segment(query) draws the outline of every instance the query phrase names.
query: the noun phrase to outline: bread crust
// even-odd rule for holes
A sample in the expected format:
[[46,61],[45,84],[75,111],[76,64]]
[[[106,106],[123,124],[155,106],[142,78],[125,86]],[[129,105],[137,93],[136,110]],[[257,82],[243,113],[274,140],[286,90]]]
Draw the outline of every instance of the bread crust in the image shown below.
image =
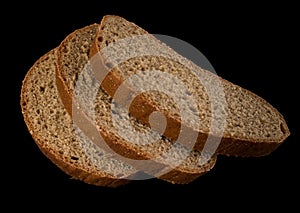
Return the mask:
[[109,174],[102,172],[91,172],[87,170],[65,161],[61,156],[56,154],[50,147],[45,144],[47,144],[45,139],[40,137],[38,132],[37,132],[32,124],[32,120],[28,117],[28,111],[25,103],[27,103],[26,96],[26,92],[28,91],[27,86],[27,81],[30,75],[32,75],[35,70],[35,68],[39,66],[41,62],[47,59],[50,54],[54,54],[57,49],[53,49],[38,59],[29,70],[26,75],[22,83],[21,96],[20,101],[22,112],[24,119],[26,125],[30,133],[36,144],[43,154],[65,173],[71,176],[75,179],[80,180],[86,183],[101,186],[116,187],[125,184],[129,182],[129,180],[123,179],[117,179]]
[[[265,100],[252,92],[243,88],[250,96],[254,96],[262,103],[267,105],[280,117],[281,123],[281,128],[284,134],[276,141],[264,139],[254,140],[249,140],[241,138],[233,138],[228,135],[223,135],[220,143],[215,153],[218,154],[230,156],[249,157],[256,157],[268,155],[276,149],[290,134],[288,127],[282,115],[272,106]],[[131,105],[130,110],[130,115],[134,117],[146,126],[149,126],[149,115],[154,111],[161,111],[156,105],[147,100],[144,96],[140,95],[135,98]],[[108,73],[107,77],[102,81],[101,86],[112,98],[121,83],[127,91],[134,93],[134,92],[117,73],[112,71]],[[165,130],[164,135],[174,141],[177,139],[181,126],[193,132],[193,128],[184,123],[179,119],[166,112],[162,112],[165,116],[168,124]],[[96,69],[95,75],[97,79],[97,73],[102,72],[108,72],[103,64],[100,54],[96,54],[100,52],[98,42],[98,38],[102,36],[102,27],[106,20],[110,16],[105,16],[102,20],[92,46],[91,46],[89,55],[90,59],[97,56],[99,60],[93,60],[93,65]],[[209,133],[200,131],[197,131],[198,137],[196,142],[194,148],[201,151],[205,144]],[[237,86],[226,80],[218,77],[222,83]]]
[[[72,94],[64,81],[64,79],[61,74],[62,67],[59,66],[63,64],[60,61],[61,58],[60,53],[60,48],[63,48],[65,42],[67,42],[72,39],[75,34],[79,33],[89,27],[94,27],[94,25],[89,25],[89,26],[76,30],[70,34],[63,40],[58,48],[57,55],[58,58],[56,78],[56,85],[62,101],[66,109],[71,116],[74,117],[74,113],[76,113],[76,118],[78,127],[91,138],[94,138],[95,144],[100,133],[102,138],[104,139],[108,146],[112,149],[117,153],[125,157],[132,159],[141,160],[152,159],[152,156],[146,153],[138,151],[134,147],[127,143],[122,140],[124,139],[117,138],[113,135],[109,134],[103,130],[97,128],[93,123],[81,110],[77,110],[77,107],[74,107],[71,105],[76,104],[73,100],[73,94]],[[180,166],[169,172],[157,178],[174,183],[178,183],[182,184],[191,182],[196,178],[207,173],[214,166],[216,161],[216,157],[214,156],[201,168],[203,168],[201,172],[197,171],[189,171],[185,170]]]
[[[259,140],[254,140],[250,141],[237,138],[231,138],[228,136],[223,136],[216,151],[216,154],[231,156],[246,157],[255,157],[264,156],[269,154],[275,150],[290,134],[287,126],[283,118],[281,118],[281,123],[282,123],[285,134],[279,141]],[[206,143],[207,138],[209,134],[198,131],[195,131],[190,127],[178,119],[173,117],[169,114],[165,112],[162,112],[167,120],[167,126],[165,130],[164,135],[172,141],[176,141],[178,137],[181,128],[189,129],[189,131],[192,131],[198,135],[197,140],[194,146],[195,149],[201,151]],[[159,111],[159,108],[148,101],[141,95],[135,98],[132,103],[130,109],[130,115],[134,117],[146,126],[150,127],[149,120],[149,116],[152,112]],[[110,72],[107,76],[102,82],[101,87],[112,97],[113,97],[118,87],[116,86],[123,84],[122,86],[130,93],[134,93],[131,87],[127,86],[119,76],[114,72]],[[260,101],[268,104],[267,102],[259,97],[256,97],[261,99]],[[102,72],[99,69],[100,65],[94,65],[98,68],[98,71]],[[278,111],[273,107],[269,105],[274,111]],[[91,53],[91,57],[94,55]],[[139,110],[143,108],[143,111]]]
[[[57,54],[58,58],[58,63],[56,63],[56,85],[63,104],[72,118],[74,112],[79,119],[80,128],[85,132],[93,137],[98,138],[100,133],[108,145],[116,152],[125,157],[141,160],[142,159],[151,159],[151,157],[145,153],[140,152],[132,147],[123,142],[118,138],[103,131],[99,131],[82,111],[73,111],[74,107],[72,107],[73,101],[72,93],[65,83],[60,71],[61,70],[60,63],[59,50],[67,40],[72,38],[73,33],[82,31],[91,26],[98,27],[99,31],[90,50],[90,58],[99,52],[97,43],[99,34],[101,36],[101,26],[107,17],[105,16],[100,25],[94,24],[77,30],[66,37],[60,46],[50,51],[38,59],[28,71],[22,83],[21,98],[20,103],[24,120],[29,131],[38,147],[45,156],[65,173],[80,181],[90,184],[101,186],[116,187],[130,182],[129,180],[116,178],[111,175],[104,172],[92,172],[65,161],[61,156],[56,154],[50,147],[46,145],[46,140],[39,136],[31,122],[28,115],[28,111],[24,103],[26,102],[27,80],[34,70],[42,61],[46,60],[49,54]],[[278,141],[260,140],[252,140],[250,141],[237,138],[232,138],[226,135],[223,137],[214,157],[204,166],[202,172],[190,171],[178,167],[157,178],[173,183],[185,184],[190,182],[212,169],[216,162],[216,155],[219,154],[230,156],[239,156],[244,157],[269,155],[291,134],[282,115],[272,106],[262,98],[256,95],[250,91],[246,90],[249,94],[257,97],[262,103],[266,104],[280,116],[282,130],[284,134]],[[158,110],[157,107],[147,100],[142,96],[138,96],[134,101],[135,107],[130,107],[130,114],[149,127],[148,117],[152,112]],[[190,128],[179,120],[173,117],[169,113],[164,113],[167,119],[168,124],[164,135],[174,141],[178,136],[181,127]],[[123,79],[114,72],[110,72],[101,85],[109,95],[113,96],[118,86],[123,83]],[[208,136],[208,134],[197,130],[198,136],[195,149],[202,150]],[[225,84],[232,84],[231,82],[221,79]],[[144,112],[139,111],[140,106],[143,106]],[[127,89],[132,90],[129,86]]]

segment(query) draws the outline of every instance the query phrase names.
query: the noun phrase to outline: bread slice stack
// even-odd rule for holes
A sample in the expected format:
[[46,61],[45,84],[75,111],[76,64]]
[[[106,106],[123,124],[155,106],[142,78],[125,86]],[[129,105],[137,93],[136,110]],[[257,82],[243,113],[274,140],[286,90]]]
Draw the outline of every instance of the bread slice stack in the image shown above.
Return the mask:
[[[103,18],[100,24],[92,24],[72,32],[59,44],[39,59],[27,73],[23,82],[21,94],[21,107],[25,122],[34,140],[42,152],[54,163],[65,172],[74,178],[94,185],[114,187],[136,180],[148,179],[153,177],[176,184],[186,184],[211,170],[216,162],[217,155],[242,156],[264,156],[275,150],[290,134],[286,122],[280,113],[265,100],[249,91],[227,81],[208,71],[201,68],[182,56],[140,27],[121,17],[108,15]],[[113,61],[121,58],[125,54],[132,56],[122,61]],[[149,83],[149,88],[146,92],[140,89]],[[213,145],[206,147],[209,139]],[[183,86],[187,90],[182,93]]]

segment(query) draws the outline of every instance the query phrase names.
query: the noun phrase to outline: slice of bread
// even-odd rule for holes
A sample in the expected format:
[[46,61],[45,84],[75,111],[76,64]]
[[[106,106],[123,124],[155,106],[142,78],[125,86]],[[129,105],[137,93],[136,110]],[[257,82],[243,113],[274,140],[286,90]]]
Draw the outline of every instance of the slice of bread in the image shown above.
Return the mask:
[[[149,126],[149,115],[155,111],[161,111],[165,116],[168,124],[163,134],[173,141],[177,139],[182,127],[196,131],[199,135],[194,149],[202,150],[208,137],[222,138],[215,153],[224,155],[243,156],[261,156],[269,154],[277,148],[290,134],[288,127],[282,115],[265,100],[250,91],[219,77],[214,74],[197,66],[177,53],[154,37],[149,35],[145,30],[133,23],[128,21],[121,17],[108,15],[103,18],[91,49],[90,54],[90,59],[100,56],[94,64],[95,76],[102,81],[101,86],[111,97],[115,96],[120,85],[130,94],[136,94],[143,83],[132,85],[125,82],[130,76],[139,74],[148,79],[148,71],[158,70],[173,76],[186,86],[188,95],[193,97],[196,102],[196,107],[183,103],[188,110],[194,111],[200,122],[196,129],[189,119],[180,117],[179,105],[166,94],[157,92],[147,92],[137,96],[132,102],[130,108],[130,115],[145,125]],[[133,47],[116,48],[115,43],[125,39],[132,38],[132,40],[139,35],[148,35],[144,41],[126,42]],[[212,119],[216,121],[224,119],[225,115],[224,130],[221,135],[211,131]],[[216,103],[212,103],[208,87],[218,96]],[[135,56],[125,61],[117,62],[125,54]],[[160,52],[160,56],[142,55],[143,52]],[[102,51],[112,46],[112,51],[105,56]],[[170,88],[174,98],[181,91]],[[203,81],[199,81],[196,76],[191,70],[196,70],[196,74],[200,75]],[[74,77],[69,70],[65,74],[69,79]],[[214,91],[214,85],[219,85],[222,91]],[[213,113],[213,105],[220,109],[217,113]],[[102,74],[110,71],[103,80]],[[218,98],[222,103],[218,105]],[[165,57],[171,55],[171,58]]]
[[[76,30],[65,38],[58,48],[57,54],[58,60],[57,79],[56,84],[65,107],[74,120],[74,116],[78,116],[76,123],[90,138],[94,138],[96,134],[95,129],[99,132],[106,143],[118,154],[126,158],[125,160],[136,159],[134,165],[140,164],[142,168],[145,159],[155,163],[159,166],[168,167],[167,172],[162,174],[161,171],[156,171],[157,167],[151,168],[152,164],[150,164],[150,171],[145,168],[142,171],[156,177],[174,183],[188,183],[209,171],[215,165],[216,157],[211,158],[204,155],[197,151],[191,151],[180,144],[172,146],[169,140],[164,137],[159,137],[156,142],[144,145],[141,138],[133,138],[133,141],[129,141],[120,135],[113,123],[112,116],[112,99],[101,88],[96,86],[97,92],[95,102],[95,122],[91,115],[83,110],[85,102],[79,103],[73,100],[76,87],[82,76],[82,72],[87,69],[91,71],[88,65],[88,58],[89,50],[95,36],[94,34],[98,29],[98,25],[92,25]],[[90,75],[84,77],[83,89],[88,95],[94,88],[88,86],[95,84]],[[128,120],[137,131],[145,133],[151,130],[147,127],[142,125],[132,118]],[[121,129],[127,133],[130,129],[125,124]],[[164,152],[169,154],[166,158],[160,157]],[[94,140],[96,144],[98,140]]]
[[[21,98],[21,106],[24,119],[30,133],[41,151],[55,164],[62,170],[74,178],[94,185],[115,187],[128,182],[126,177],[135,173],[135,169],[120,161],[113,159],[80,132],[79,131],[76,135],[72,120],[61,102],[56,85],[56,48],[40,58],[27,73],[22,85]],[[92,154],[86,155],[87,152]]]

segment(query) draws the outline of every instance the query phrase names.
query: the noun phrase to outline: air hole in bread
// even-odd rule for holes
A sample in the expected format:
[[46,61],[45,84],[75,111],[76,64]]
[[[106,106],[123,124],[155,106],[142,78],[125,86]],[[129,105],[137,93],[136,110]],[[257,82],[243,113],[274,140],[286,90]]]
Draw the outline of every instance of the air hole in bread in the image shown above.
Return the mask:
[[79,75],[79,73],[75,73],[74,78],[74,82],[77,82]]
[[70,51],[69,50],[67,47],[63,47],[65,48],[62,48],[62,52],[66,54]]
[[161,139],[163,140],[167,140],[167,137],[163,135],[161,135]]
[[76,161],[80,159],[79,158],[74,156],[71,156],[71,159]]
[[109,69],[111,69],[113,66],[113,64],[109,62],[105,63],[105,66]]
[[103,37],[101,36],[98,37],[98,42],[102,42],[103,41]]
[[43,93],[44,93],[45,89],[45,88],[41,86],[40,88],[40,92]]

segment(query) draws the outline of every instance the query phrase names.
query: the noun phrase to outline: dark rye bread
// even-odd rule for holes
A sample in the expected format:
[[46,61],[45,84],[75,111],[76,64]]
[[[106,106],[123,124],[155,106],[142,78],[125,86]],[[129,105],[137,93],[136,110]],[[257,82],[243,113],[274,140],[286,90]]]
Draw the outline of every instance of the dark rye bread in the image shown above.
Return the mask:
[[[104,151],[95,146],[92,142],[81,133],[76,134],[72,122],[71,118],[64,107],[60,99],[56,86],[56,54],[54,49],[40,58],[31,68],[26,75],[22,85],[21,98],[20,102],[25,122],[35,142],[43,153],[64,172],[70,175],[74,178],[94,185],[115,187],[128,182],[128,180],[119,177],[115,177],[111,174],[121,174],[125,177],[130,175],[136,171],[129,166],[123,163],[109,158]],[[88,149],[92,155],[87,157],[83,149]],[[104,171],[98,165],[109,168],[109,173]],[[95,165],[94,161],[101,161]]]
[[[91,138],[95,137],[96,131],[100,133],[105,142],[117,153],[127,158],[139,160],[154,159],[158,166],[167,167],[171,168],[167,173],[163,174],[159,173],[156,177],[174,183],[188,183],[209,171],[215,165],[216,157],[211,158],[201,154],[197,151],[191,151],[179,144],[171,148],[171,144],[165,137],[159,138],[157,142],[145,145],[142,144],[143,141],[134,141],[137,143],[132,143],[126,140],[116,131],[111,118],[112,111],[111,106],[112,99],[100,88],[96,87],[97,91],[98,89],[95,108],[96,118],[96,124],[91,117],[92,116],[84,111],[84,106],[85,102],[75,103],[74,99],[74,90],[79,80],[83,70],[89,69],[88,60],[89,49],[95,36],[95,32],[98,30],[98,26],[94,24],[77,30],[68,35],[60,45],[57,52],[58,64],[56,84],[64,105],[69,114],[73,116],[80,116],[78,126]],[[142,125],[130,117],[130,121],[138,132],[149,132],[149,128]],[[83,85],[87,98],[91,90],[95,88],[88,87],[95,83],[90,79],[90,76],[86,76],[85,79],[86,84]],[[160,158],[160,155],[169,151],[171,162],[166,162],[166,159]],[[127,131],[128,126],[123,126],[123,131]],[[98,140],[94,140],[96,144]]]
[[[178,111],[178,105],[164,93],[151,92],[145,93],[136,97],[131,104],[130,109],[130,115],[149,127],[149,115],[154,111],[158,111],[163,112],[166,117],[168,125],[164,133],[164,135],[172,140],[176,140],[181,126],[183,126],[199,133],[195,148],[201,150],[203,147],[207,138],[211,133],[210,131],[212,112],[207,92],[204,87],[190,70],[192,68],[196,70],[202,77],[206,81],[213,85],[219,82],[223,89],[227,106],[218,113],[221,118],[222,111],[227,114],[226,122],[224,131],[222,135],[212,135],[216,137],[223,137],[216,151],[217,154],[240,156],[261,156],[269,154],[277,148],[290,134],[288,127],[282,115],[264,99],[243,88],[202,69],[191,62],[188,67],[183,64],[184,58],[167,46],[156,39],[152,36],[147,36],[148,41],[141,44],[133,44],[140,48],[144,48],[146,52],[152,50],[174,56],[177,60],[171,60],[165,57],[157,56],[138,56],[117,64],[116,68],[114,63],[105,60],[116,59],[127,51],[121,48],[115,49],[106,56],[101,55],[95,62],[95,75],[100,75],[110,70],[111,72],[104,79],[101,86],[109,95],[113,97],[116,91],[122,83],[132,75],[137,73],[142,74],[147,70],[159,70],[172,75],[184,83],[191,95],[195,98],[198,111],[196,115],[200,120],[200,127],[195,129],[190,122],[183,122]],[[128,21],[121,17],[108,15],[103,18],[100,25],[92,47],[90,53],[90,58],[95,60],[99,52],[120,40],[126,38],[132,38],[138,35],[148,35],[146,31],[133,23]],[[135,88],[125,84],[125,88],[129,91],[128,94],[134,93]],[[65,73],[69,78],[73,77],[71,73]],[[179,92],[175,90],[174,95]]]

